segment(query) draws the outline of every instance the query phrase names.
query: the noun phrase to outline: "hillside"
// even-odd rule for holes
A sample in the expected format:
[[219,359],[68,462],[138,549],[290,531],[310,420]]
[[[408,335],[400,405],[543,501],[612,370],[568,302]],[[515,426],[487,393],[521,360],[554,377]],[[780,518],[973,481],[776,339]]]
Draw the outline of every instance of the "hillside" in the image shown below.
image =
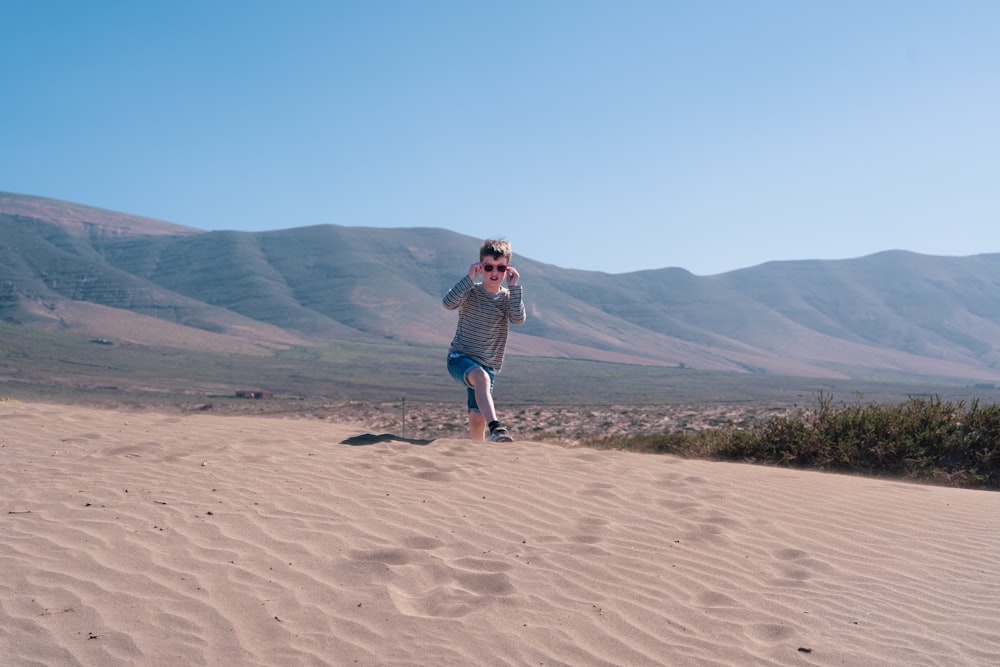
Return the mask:
[[[373,341],[444,347],[453,333],[455,315],[440,307],[441,297],[475,258],[479,240],[438,228],[368,228],[321,225],[264,232],[205,231],[54,200],[0,193],[0,318],[8,323],[80,333],[110,341],[200,349],[226,349],[260,355],[293,347],[323,347],[337,341]],[[853,260],[776,262],[704,278],[675,267],[616,275],[567,269],[516,255],[529,309],[527,323],[513,331],[510,353],[755,374],[821,378],[934,379],[993,383],[1000,380],[1000,254],[955,258],[891,251]]]

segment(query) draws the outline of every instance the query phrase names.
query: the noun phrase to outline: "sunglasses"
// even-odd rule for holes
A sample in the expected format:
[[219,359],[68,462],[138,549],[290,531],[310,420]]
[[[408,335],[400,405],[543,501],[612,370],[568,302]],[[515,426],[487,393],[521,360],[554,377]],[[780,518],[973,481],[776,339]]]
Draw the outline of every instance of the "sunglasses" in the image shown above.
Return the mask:
[[489,273],[495,270],[501,273],[505,273],[508,267],[504,265],[483,264],[482,267],[485,273]]

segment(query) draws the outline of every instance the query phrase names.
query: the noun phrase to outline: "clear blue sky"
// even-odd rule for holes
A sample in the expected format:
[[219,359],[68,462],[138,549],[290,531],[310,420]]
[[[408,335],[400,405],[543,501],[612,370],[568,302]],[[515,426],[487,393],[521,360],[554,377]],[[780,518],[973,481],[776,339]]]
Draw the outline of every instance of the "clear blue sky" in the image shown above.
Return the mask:
[[387,227],[433,226],[481,237],[505,236],[518,254],[561,266],[612,272],[679,266],[705,276],[774,260],[851,258],[893,248],[943,256],[1000,252],[1000,0],[956,0],[420,1],[5,0],[0,18],[0,191],[51,197],[206,229],[271,230],[325,223]]

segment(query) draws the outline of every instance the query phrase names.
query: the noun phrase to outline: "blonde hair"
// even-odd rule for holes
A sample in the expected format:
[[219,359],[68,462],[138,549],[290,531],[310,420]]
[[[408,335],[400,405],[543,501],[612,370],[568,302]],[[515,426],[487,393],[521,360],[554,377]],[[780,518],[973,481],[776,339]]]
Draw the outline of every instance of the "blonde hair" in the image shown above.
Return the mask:
[[512,257],[512,251],[510,243],[506,241],[493,239],[487,239],[482,244],[480,250],[480,261],[488,256],[496,258],[504,258],[509,261]]

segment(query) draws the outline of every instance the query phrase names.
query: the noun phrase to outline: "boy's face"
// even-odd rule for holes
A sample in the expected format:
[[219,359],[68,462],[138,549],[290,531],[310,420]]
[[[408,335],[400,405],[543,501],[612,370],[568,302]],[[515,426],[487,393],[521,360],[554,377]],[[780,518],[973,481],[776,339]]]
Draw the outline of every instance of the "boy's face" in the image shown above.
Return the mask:
[[482,258],[480,262],[483,269],[483,287],[487,290],[491,292],[499,291],[506,276],[506,270],[509,265],[508,259],[503,257],[495,257],[487,255]]

